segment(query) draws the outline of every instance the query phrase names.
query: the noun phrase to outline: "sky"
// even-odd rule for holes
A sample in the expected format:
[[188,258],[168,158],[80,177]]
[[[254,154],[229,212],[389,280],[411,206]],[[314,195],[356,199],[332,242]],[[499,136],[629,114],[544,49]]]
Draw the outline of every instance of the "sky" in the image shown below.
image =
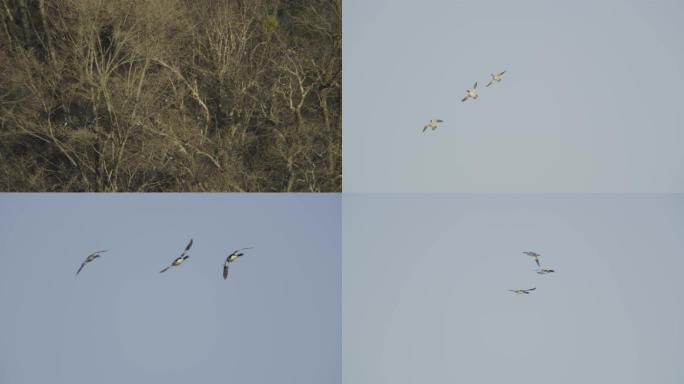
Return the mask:
[[[390,383],[394,384],[441,383],[646,383],[676,384],[684,382],[681,360],[684,341],[683,279],[684,261],[684,194],[345,194],[343,201],[343,383]],[[556,270],[552,275],[537,275],[535,262],[523,251],[538,251],[542,266]],[[516,295],[507,289],[536,288],[530,295]]]
[[[208,383],[212,382],[321,384],[340,382],[341,307],[340,246],[340,195],[330,194],[0,194],[0,311],[0,383],[29,383]],[[223,261],[233,249],[255,246],[231,265],[228,280],[222,278]],[[195,241],[184,264],[160,275],[159,271],[179,256],[191,237]],[[89,264],[76,276],[81,261],[93,251],[110,250]]]
[[[673,0],[652,1],[624,0],[551,2],[543,0],[456,1],[452,0],[401,1],[387,0],[344,0],[343,5],[343,100],[343,189],[349,192],[684,192],[684,110],[681,106],[681,91],[684,87],[684,2]],[[476,80],[480,97],[476,100],[459,101]],[[423,126],[432,118],[445,120],[436,131],[422,132]],[[502,82],[486,87],[491,74],[506,70]]]

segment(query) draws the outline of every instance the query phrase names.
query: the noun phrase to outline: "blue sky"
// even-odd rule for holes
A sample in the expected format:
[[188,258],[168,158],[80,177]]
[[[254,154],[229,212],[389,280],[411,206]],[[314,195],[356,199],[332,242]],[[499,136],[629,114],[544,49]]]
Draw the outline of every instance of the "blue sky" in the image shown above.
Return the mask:
[[[550,2],[542,0],[499,1],[441,0],[411,1],[378,0],[345,0],[343,23],[344,86],[343,133],[344,192],[684,192],[684,110],[681,106],[681,93],[684,88],[684,2],[673,0],[654,1],[624,0]],[[479,100],[460,101],[474,81],[479,81]],[[437,131],[421,133],[423,127],[431,117],[446,120]],[[491,73],[507,71],[501,83],[485,88]]]
[[[343,383],[527,383],[652,383],[674,384],[684,382],[681,360],[684,337],[684,312],[682,308],[684,257],[684,195],[596,194],[348,194],[343,197],[343,368]],[[542,253],[541,263],[557,272],[546,276],[536,275],[534,262],[521,252],[530,250]],[[531,295],[516,295],[506,290],[537,287]]]
[[[154,382],[173,383],[204,382],[269,383],[340,383],[340,196],[331,194],[144,194],[0,194],[0,251],[3,263],[0,273],[0,383],[93,383]],[[228,281],[222,279],[222,263],[231,250],[249,246],[256,247],[232,264]],[[157,273],[180,254],[190,238],[195,239],[187,262],[162,274]],[[110,250],[74,276],[85,256],[101,248]]]

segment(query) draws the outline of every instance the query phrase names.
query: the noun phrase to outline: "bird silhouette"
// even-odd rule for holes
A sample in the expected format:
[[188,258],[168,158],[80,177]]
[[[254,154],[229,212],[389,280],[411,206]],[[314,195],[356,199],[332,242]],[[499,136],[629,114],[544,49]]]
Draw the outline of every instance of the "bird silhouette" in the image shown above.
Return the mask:
[[528,294],[532,291],[536,290],[536,287],[532,287],[534,288],[526,289],[519,289],[511,290],[509,289],[510,292],[513,292],[517,294]]
[[477,86],[477,82],[475,82],[472,88],[471,88],[466,91],[466,95],[461,101],[463,102],[470,98],[475,99],[479,98],[476,90]]
[[100,250],[102,251],[97,251],[87,256],[80,266],[76,273],[76,275],[78,275],[84,267],[86,264],[91,262],[97,258],[100,257],[100,253],[103,253],[108,251],[106,250]]
[[159,273],[163,273],[167,271],[169,268],[181,265],[185,260],[189,258],[189,255],[186,253],[189,251],[193,244],[193,240],[192,238],[180,256],[175,259],[174,260],[170,265],[160,271]]
[[437,123],[440,123],[444,121],[440,119],[431,119],[428,124],[425,125],[423,129],[423,133],[424,132],[429,128],[430,128],[434,131],[437,127]]
[[500,82],[502,79],[502,75],[507,71],[503,71],[503,72],[496,74],[491,74],[491,79],[487,85],[486,85],[487,87],[491,86],[494,82]]
[[229,270],[229,264],[236,260],[238,258],[244,255],[243,250],[251,249],[254,247],[245,247],[247,248],[242,248],[234,251],[228,255],[224,263],[223,272],[223,276],[224,280],[227,279]]

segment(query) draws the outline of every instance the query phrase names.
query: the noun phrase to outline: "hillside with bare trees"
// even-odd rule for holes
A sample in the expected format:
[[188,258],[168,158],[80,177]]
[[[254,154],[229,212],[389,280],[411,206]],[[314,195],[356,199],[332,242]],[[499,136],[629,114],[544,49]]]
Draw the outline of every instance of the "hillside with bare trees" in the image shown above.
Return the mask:
[[341,0],[143,0],[0,0],[0,191],[88,191],[93,192],[142,191],[341,191]]

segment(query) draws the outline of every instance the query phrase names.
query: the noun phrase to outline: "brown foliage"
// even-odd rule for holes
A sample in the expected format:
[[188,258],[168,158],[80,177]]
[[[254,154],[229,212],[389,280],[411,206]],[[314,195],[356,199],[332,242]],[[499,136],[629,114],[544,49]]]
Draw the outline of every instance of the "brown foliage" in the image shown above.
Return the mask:
[[228,1],[158,0],[66,0],[58,1],[0,0],[0,191],[341,191],[341,0],[232,0]]

